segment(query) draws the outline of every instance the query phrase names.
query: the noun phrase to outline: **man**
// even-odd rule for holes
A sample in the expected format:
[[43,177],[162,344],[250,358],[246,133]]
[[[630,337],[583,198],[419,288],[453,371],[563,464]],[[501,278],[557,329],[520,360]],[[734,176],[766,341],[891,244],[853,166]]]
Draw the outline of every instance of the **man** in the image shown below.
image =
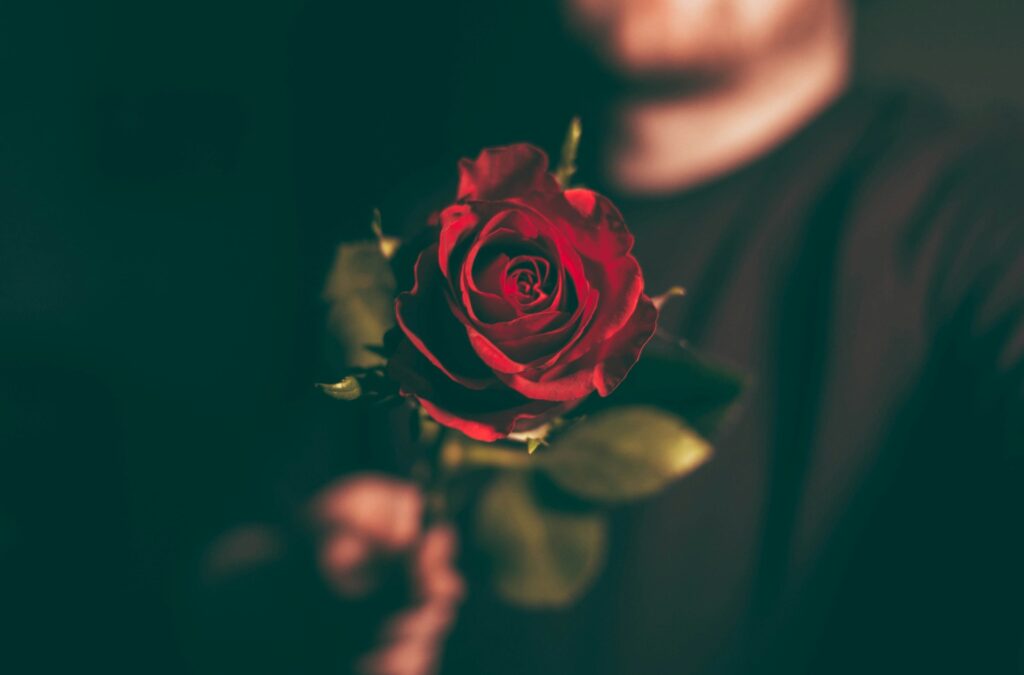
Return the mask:
[[[928,98],[850,87],[851,8],[840,0],[565,0],[564,13],[572,30],[621,85],[605,107],[599,147],[584,175],[619,204],[636,238],[649,289],[686,285],[690,297],[664,313],[662,327],[749,374],[753,383],[738,422],[719,439],[717,459],[660,497],[617,513],[608,568],[595,589],[570,611],[529,614],[497,606],[470,580],[470,598],[456,619],[463,583],[455,569],[453,531],[418,532],[420,498],[408,484],[373,474],[350,475],[317,496],[316,513],[336,526],[321,547],[324,571],[344,596],[371,594],[376,559],[406,550],[413,552],[415,603],[391,616],[361,662],[366,672],[423,674],[443,665],[453,672],[1006,672],[1022,661],[1020,492],[1024,382],[1024,233],[1020,144],[999,125],[961,126]],[[372,504],[391,504],[387,519]]]

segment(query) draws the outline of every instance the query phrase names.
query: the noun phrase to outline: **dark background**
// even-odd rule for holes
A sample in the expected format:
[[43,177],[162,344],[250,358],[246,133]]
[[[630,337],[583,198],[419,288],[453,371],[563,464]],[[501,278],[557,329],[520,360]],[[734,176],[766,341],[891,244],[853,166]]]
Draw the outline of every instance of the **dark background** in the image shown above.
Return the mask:
[[[203,546],[228,526],[265,517],[270,482],[289,457],[290,432],[319,374],[318,291],[335,242],[365,233],[371,208],[428,172],[484,145],[529,139],[554,150],[570,113],[587,108],[589,91],[603,82],[560,37],[554,3],[450,2],[350,7],[340,2],[180,2],[4,3],[0,11],[0,599],[0,611],[16,625],[0,661],[30,658],[38,671],[57,664],[103,662],[107,671],[183,672],[198,668],[190,598]],[[935,88],[967,113],[1002,102],[1024,105],[1024,4],[1010,0],[887,0],[864,3],[858,20],[859,76],[866,80],[912,80]]]

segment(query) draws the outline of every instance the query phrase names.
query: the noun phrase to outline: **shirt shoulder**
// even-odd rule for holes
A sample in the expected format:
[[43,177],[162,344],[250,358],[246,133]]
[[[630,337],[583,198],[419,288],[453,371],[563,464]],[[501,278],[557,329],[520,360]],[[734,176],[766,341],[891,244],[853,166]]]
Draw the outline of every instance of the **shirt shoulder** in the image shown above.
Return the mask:
[[868,110],[868,120],[850,153],[843,170],[859,173],[858,192],[871,206],[883,206],[897,218],[908,214],[925,203],[933,203],[950,194],[969,192],[991,193],[1024,176],[1024,125],[1019,112],[1009,108],[995,108],[968,114],[954,110],[938,96],[925,90],[868,90],[853,93],[849,105]]
[[861,269],[872,254],[889,261],[881,272],[890,275],[889,287],[905,289],[916,306],[907,309],[920,319],[930,357],[958,370],[965,400],[974,409],[969,413],[1002,430],[1000,448],[1020,451],[1024,434],[1020,412],[1024,407],[1024,127],[1019,110],[995,109],[968,115],[957,113],[930,96],[914,93],[901,95],[876,129],[875,149],[867,161],[870,166],[859,186],[852,227],[870,236],[859,239],[880,243],[878,250],[860,249]]
[[928,286],[934,322],[952,315],[988,270],[1006,266],[1024,250],[1024,125],[1019,111],[1006,108],[965,115],[952,109],[936,96],[920,90],[861,93],[876,110],[836,180],[851,186],[846,219],[852,236],[869,239],[891,255],[892,273],[911,283],[916,282]]

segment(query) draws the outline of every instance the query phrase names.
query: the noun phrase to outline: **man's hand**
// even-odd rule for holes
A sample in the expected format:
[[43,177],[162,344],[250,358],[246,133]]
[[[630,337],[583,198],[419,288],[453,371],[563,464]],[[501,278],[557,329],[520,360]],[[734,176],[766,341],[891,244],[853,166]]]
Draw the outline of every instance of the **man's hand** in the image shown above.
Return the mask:
[[464,582],[452,564],[457,545],[456,532],[448,525],[436,525],[424,532],[422,526],[423,499],[418,489],[410,483],[379,474],[363,473],[345,477],[320,493],[313,503],[313,517],[324,533],[319,548],[319,564],[328,582],[344,597],[355,598],[366,596],[377,588],[383,561],[405,554],[410,561],[410,579],[415,604],[390,617],[383,628],[376,648],[361,661],[359,670],[369,675],[420,675],[436,671],[443,642],[454,621],[457,607],[464,594]]

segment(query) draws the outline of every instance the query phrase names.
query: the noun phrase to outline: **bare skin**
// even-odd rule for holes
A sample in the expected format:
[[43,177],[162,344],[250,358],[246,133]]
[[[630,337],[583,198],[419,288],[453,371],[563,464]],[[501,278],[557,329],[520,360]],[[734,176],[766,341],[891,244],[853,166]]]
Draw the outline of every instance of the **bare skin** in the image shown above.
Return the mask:
[[457,543],[455,531],[449,525],[436,525],[424,531],[422,527],[423,499],[414,484],[378,474],[361,473],[347,476],[325,489],[311,504],[313,516],[324,535],[320,542],[318,559],[321,571],[333,588],[343,597],[356,598],[373,592],[378,586],[374,574],[383,558],[404,554],[409,556],[414,603],[389,619],[379,632],[379,643],[359,663],[359,672],[369,675],[422,675],[436,671],[443,642],[454,621],[458,605],[465,593],[465,583],[454,566]]
[[615,105],[605,167],[610,182],[625,193],[654,194],[686,189],[744,166],[787,139],[843,92],[848,82],[850,66],[850,17],[845,2],[833,0],[566,0],[566,12],[576,31],[611,68],[619,72],[629,84],[626,94]]

